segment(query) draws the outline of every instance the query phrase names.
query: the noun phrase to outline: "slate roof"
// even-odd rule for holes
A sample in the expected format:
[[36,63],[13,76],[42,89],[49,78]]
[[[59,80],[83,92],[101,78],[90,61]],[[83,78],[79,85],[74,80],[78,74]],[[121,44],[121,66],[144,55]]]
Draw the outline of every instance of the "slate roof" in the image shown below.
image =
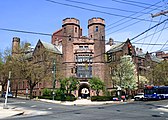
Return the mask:
[[107,51],[108,53],[115,52],[122,50],[123,45],[124,47],[125,42],[123,43],[119,43],[112,45],[109,51]]
[[154,55],[150,55],[150,56],[152,60],[153,61],[159,63],[164,59],[161,59]]
[[50,51],[55,53],[62,54],[55,45],[54,45],[50,43],[45,42],[40,40],[40,41],[46,49]]

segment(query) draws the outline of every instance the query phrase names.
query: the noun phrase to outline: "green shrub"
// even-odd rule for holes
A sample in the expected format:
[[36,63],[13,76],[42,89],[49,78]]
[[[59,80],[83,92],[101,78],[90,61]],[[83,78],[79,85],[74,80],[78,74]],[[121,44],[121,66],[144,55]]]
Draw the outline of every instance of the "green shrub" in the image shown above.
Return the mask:
[[[62,95],[58,95],[54,96],[54,100],[63,101],[75,101],[77,99],[74,95],[64,94],[60,94]],[[53,96],[51,95],[49,96],[40,96],[37,98],[42,99],[47,99],[52,100],[53,98]]]
[[43,92],[43,96],[51,96],[52,95],[52,91],[49,89],[45,88],[44,90],[43,88],[42,94]]
[[91,99],[91,101],[112,101],[113,99],[113,97],[111,96],[92,96]]

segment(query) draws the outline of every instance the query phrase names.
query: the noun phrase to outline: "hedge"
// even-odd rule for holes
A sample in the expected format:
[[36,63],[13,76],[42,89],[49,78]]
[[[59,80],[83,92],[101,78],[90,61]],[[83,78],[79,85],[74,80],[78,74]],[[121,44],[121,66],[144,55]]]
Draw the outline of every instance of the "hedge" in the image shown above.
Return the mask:
[[91,101],[112,101],[113,99],[113,97],[111,96],[92,96],[91,99]]

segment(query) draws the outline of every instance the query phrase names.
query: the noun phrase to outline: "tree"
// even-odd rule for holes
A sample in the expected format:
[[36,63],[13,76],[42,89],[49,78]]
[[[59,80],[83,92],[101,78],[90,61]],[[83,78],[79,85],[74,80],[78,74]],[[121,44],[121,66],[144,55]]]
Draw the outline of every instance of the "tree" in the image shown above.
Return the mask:
[[91,89],[96,90],[97,97],[98,95],[99,97],[99,94],[100,90],[104,90],[105,84],[104,83],[100,78],[96,77],[91,77],[93,78],[89,79],[89,82]]
[[65,90],[66,92],[66,94],[71,94],[72,91],[76,90],[79,84],[79,81],[74,77],[68,77],[70,78],[65,78],[61,80],[60,79],[61,88],[60,88],[63,92],[63,94]]
[[150,74],[151,74],[152,77],[153,75],[153,83],[156,85],[168,85],[168,61],[165,60],[163,61],[156,65],[157,66],[153,68]]
[[2,93],[4,90],[4,88],[7,83],[7,82],[9,75],[9,71],[12,71],[12,64],[11,59],[12,61],[11,50],[8,48],[6,48],[2,54],[1,52],[0,59],[0,78],[2,86]]
[[131,56],[127,55],[123,56],[122,56],[120,60],[120,64],[117,65],[117,68],[115,72],[115,78],[117,82],[118,86],[127,90],[131,90],[136,89],[137,85],[136,82],[135,69],[135,65],[133,64]]

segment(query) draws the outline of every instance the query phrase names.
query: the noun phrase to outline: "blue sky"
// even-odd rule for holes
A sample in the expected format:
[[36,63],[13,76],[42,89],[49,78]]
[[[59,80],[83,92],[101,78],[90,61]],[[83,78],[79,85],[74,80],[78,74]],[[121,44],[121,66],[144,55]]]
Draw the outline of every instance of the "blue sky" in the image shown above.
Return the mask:
[[[0,3],[1,18],[0,19],[0,28],[28,31],[35,32],[47,33],[51,34],[56,31],[62,27],[62,20],[68,17],[72,17],[76,18],[80,20],[80,24],[83,29],[83,36],[87,36],[87,28],[88,20],[93,17],[100,17],[105,19],[106,27],[106,39],[107,41],[110,37],[114,39],[114,41],[119,41],[124,42],[128,38],[132,39],[133,38],[151,27],[168,18],[167,16],[160,16],[153,18],[151,17],[151,13],[154,14],[159,12],[162,10],[167,10],[168,0],[124,0],[106,0],[73,0],[2,0]],[[168,26],[167,22],[164,23],[147,32],[139,37],[131,41],[137,47],[141,48],[145,51],[153,52],[161,49],[164,50],[168,50],[168,38],[167,36],[168,30],[166,29]],[[1,52],[7,48],[11,48],[12,38],[15,37],[19,37],[22,41],[26,42],[30,42],[32,45],[36,45],[37,41],[40,39],[46,42],[51,42],[51,37],[49,36],[28,34],[22,33],[12,32],[0,30],[0,50]],[[162,45],[145,45],[145,43],[155,44],[164,44]],[[156,6],[150,7],[149,6],[156,4],[154,5]],[[139,13],[137,12],[142,11]]]

